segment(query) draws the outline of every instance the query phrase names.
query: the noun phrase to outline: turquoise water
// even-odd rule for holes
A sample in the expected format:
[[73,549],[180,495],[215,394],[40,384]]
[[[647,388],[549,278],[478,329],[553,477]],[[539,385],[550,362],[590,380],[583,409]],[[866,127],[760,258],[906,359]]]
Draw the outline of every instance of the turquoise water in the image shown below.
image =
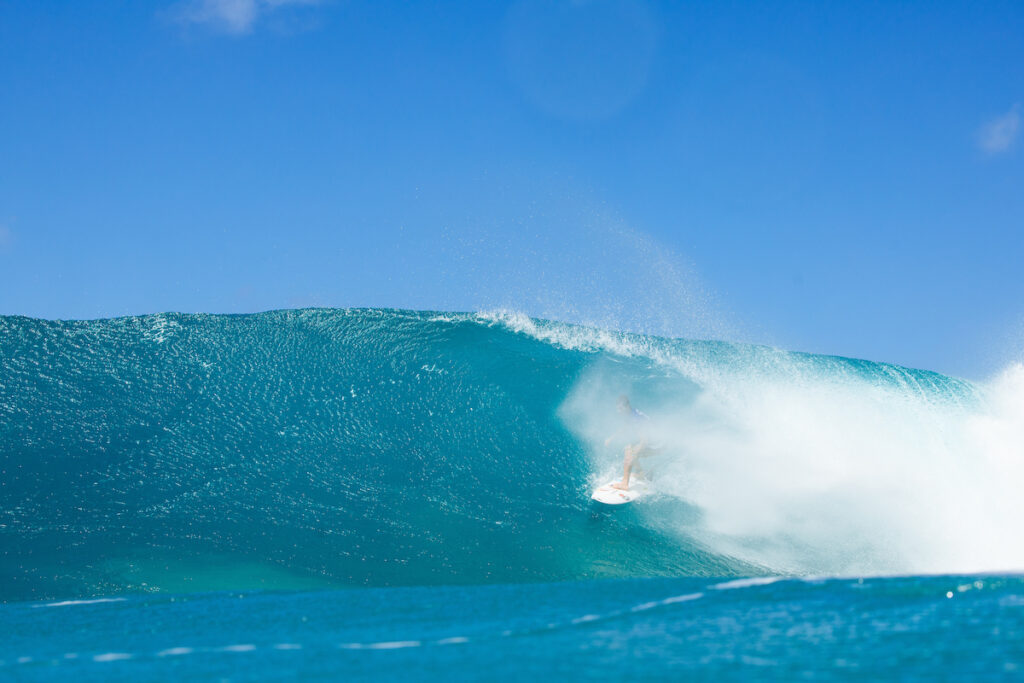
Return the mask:
[[19,603],[3,607],[6,636],[0,643],[0,676],[22,680],[128,680],[151,679],[214,680],[347,679],[486,680],[543,677],[612,680],[700,678],[710,680],[834,678],[925,680],[1013,680],[1024,673],[1024,582],[1020,578],[964,577],[782,581],[765,584],[684,579],[646,579],[461,587],[395,588],[306,592],[211,593],[175,596],[131,596],[95,604]]
[[[428,677],[501,659],[511,675],[554,669],[568,672],[666,675],[681,670],[705,674],[877,673],[903,661],[921,676],[949,671],[1010,675],[1021,662],[1012,640],[1020,635],[1023,510],[1021,502],[1024,372],[1017,367],[984,384],[879,363],[728,343],[675,340],[534,320],[517,315],[309,309],[234,316],[172,314],[69,323],[0,316],[0,608],[6,624],[0,675],[109,677],[337,675],[398,675],[412,665]],[[589,490],[615,476],[622,463],[614,402],[624,392],[650,419],[662,453],[642,463],[654,493],[637,503],[614,510],[589,501]],[[712,588],[732,577],[856,576],[868,580],[780,581],[728,591]],[[944,629],[956,629],[963,644],[936,660],[921,656]]]

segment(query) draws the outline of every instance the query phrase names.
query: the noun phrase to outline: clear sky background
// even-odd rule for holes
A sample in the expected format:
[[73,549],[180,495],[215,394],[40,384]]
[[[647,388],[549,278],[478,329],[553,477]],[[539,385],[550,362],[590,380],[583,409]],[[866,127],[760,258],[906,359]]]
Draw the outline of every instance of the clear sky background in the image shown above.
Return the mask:
[[683,336],[734,338],[799,350],[857,356],[979,378],[1020,357],[1024,338],[1024,4],[920,2],[693,3],[602,0],[414,3],[379,0],[187,0],[179,2],[6,0],[0,3],[0,313],[52,318],[90,318],[165,311],[242,312],[313,305],[461,310],[508,308],[539,315]]

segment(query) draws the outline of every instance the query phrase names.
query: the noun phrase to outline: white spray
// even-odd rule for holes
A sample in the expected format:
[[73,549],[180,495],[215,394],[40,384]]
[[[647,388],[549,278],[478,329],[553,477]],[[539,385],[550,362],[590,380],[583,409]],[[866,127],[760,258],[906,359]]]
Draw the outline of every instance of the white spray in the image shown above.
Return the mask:
[[654,486],[664,499],[676,499],[700,510],[699,522],[691,514],[650,520],[705,543],[710,549],[786,574],[852,574],[1011,571],[1024,568],[1024,368],[1015,364],[990,383],[978,385],[890,366],[789,353],[763,347],[722,344],[689,344],[555,323],[539,323],[518,315],[493,314],[482,319],[563,347],[595,352],[595,362],[570,391],[560,411],[566,426],[586,445],[595,475],[608,476],[621,465],[621,448],[605,447],[618,394],[631,394],[635,406],[651,416],[651,438],[662,444],[663,454],[647,459]]

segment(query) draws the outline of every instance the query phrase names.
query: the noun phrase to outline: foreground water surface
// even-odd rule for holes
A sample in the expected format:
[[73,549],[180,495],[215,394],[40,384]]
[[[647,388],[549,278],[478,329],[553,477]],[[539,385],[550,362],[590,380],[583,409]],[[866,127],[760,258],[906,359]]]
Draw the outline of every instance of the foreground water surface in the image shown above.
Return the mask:
[[674,679],[825,678],[980,679],[1019,678],[1024,672],[1024,581],[1020,576],[946,576],[861,579],[804,580],[761,578],[712,582],[696,579],[617,580],[462,587],[390,588],[302,592],[228,592],[167,596],[127,596],[86,601],[31,602],[0,606],[5,635],[0,641],[0,676],[23,680],[278,680],[292,675],[308,679],[380,679],[475,680],[559,675],[580,679]]

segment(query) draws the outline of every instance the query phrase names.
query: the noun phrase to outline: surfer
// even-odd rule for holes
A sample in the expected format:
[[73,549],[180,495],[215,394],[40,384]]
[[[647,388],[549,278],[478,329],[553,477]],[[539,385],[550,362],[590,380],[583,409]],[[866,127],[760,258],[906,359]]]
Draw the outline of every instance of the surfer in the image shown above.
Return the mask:
[[649,427],[650,418],[642,412],[632,407],[627,395],[621,395],[617,402],[617,410],[623,418],[623,425],[613,434],[604,441],[606,447],[622,433],[628,442],[624,449],[623,476],[622,480],[611,485],[615,488],[628,491],[630,478],[638,459],[656,453],[658,449],[650,445],[647,432]]

